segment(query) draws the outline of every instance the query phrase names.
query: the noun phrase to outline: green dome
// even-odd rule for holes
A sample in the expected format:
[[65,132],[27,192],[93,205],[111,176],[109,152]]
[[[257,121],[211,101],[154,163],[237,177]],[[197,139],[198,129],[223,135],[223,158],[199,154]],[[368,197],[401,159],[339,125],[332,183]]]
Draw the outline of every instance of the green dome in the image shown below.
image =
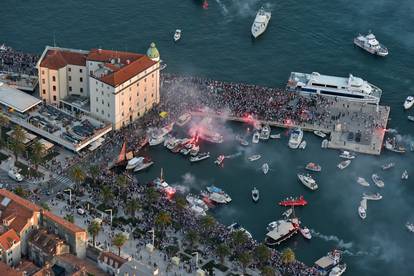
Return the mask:
[[150,45],[150,46],[147,51],[147,56],[151,59],[157,61],[159,61],[160,57],[160,55],[158,49],[157,49],[155,44],[153,41]]

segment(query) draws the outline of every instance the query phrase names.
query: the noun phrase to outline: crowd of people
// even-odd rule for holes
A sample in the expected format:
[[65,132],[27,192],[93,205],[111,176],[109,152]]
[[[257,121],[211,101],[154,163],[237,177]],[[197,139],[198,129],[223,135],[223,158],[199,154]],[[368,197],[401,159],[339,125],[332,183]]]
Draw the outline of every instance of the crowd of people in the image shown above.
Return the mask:
[[0,47],[0,72],[24,74],[32,76],[37,76],[36,64],[39,59],[39,55],[27,53],[15,50],[12,48],[3,44]]

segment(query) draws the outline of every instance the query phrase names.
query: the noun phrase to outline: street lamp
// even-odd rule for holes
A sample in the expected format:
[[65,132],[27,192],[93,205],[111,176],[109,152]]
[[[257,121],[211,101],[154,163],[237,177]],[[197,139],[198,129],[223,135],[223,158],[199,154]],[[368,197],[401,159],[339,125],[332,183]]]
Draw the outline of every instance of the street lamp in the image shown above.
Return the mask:
[[151,231],[152,235],[152,244],[147,244],[146,246],[147,250],[151,253],[154,251],[155,241],[155,231],[153,227],[152,229],[146,232],[150,233]]
[[64,192],[69,192],[69,200],[71,206],[72,204],[72,192],[71,191],[73,190],[69,189],[65,189],[67,190],[64,190]]
[[109,212],[110,214],[110,223],[112,228],[112,209],[108,209],[106,210],[105,211],[105,212]]
[[195,252],[193,252],[192,255],[195,255],[196,259],[195,258],[196,264],[196,270],[198,267],[198,256],[199,256],[197,251]]

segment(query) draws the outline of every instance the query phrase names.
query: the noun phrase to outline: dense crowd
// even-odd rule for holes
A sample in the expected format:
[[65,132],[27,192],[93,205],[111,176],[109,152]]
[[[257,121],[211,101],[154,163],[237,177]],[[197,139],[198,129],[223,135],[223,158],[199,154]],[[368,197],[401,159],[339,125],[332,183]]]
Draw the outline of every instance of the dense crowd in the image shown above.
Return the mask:
[[36,64],[39,59],[39,55],[33,54],[17,51],[10,47],[6,46],[4,44],[0,46],[0,72],[8,72],[12,73],[25,74],[33,76],[37,76]]

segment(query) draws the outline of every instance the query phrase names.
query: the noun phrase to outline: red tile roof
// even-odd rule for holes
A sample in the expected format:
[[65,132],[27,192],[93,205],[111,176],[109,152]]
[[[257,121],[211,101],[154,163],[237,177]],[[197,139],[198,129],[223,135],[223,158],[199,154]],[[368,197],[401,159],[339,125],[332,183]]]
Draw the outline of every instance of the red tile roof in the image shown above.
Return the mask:
[[77,52],[73,52],[61,49],[51,49],[53,50],[48,50],[40,64],[40,67],[44,67],[50,69],[56,70],[64,67],[69,64],[72,65],[85,66],[86,64],[86,54],[79,53]]
[[82,232],[86,232],[86,230],[54,214],[48,211],[44,211],[43,214],[43,216],[51,220],[67,229],[70,232],[75,233]]
[[22,271],[17,271],[17,270],[10,267],[4,263],[5,262],[0,261],[0,275],[15,276],[23,276],[24,274],[24,272]]
[[157,62],[153,61],[146,56],[142,56],[141,58],[124,66],[117,71],[111,73],[107,75],[102,77],[100,80],[105,83],[115,87],[123,83],[142,72],[147,69],[156,64]]
[[[100,62],[111,63],[111,59],[120,59],[122,64],[126,64],[128,59],[131,62],[143,56],[142,54],[127,52],[109,50],[97,49],[91,49],[91,50],[87,56],[87,60],[90,61],[96,61]],[[119,62],[116,60],[117,64]]]
[[15,244],[20,241],[20,239],[16,233],[17,232],[13,229],[9,229],[9,230],[1,235],[0,236],[0,246],[1,246],[3,250],[8,250]]
[[8,197],[8,198],[29,210],[34,211],[40,212],[41,208],[35,204],[13,193],[5,189],[0,189],[0,195],[2,200],[4,197]]

